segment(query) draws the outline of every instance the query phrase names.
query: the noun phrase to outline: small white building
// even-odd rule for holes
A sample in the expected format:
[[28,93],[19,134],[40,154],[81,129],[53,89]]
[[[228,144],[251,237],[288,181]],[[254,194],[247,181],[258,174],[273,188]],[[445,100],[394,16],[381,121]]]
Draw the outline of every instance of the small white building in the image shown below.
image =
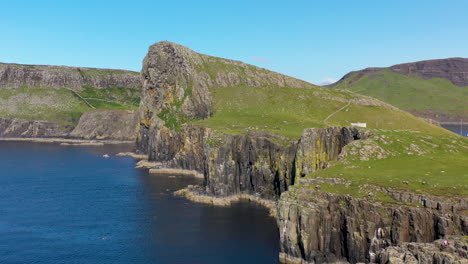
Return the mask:
[[351,126],[356,127],[361,127],[366,128],[367,126],[367,124],[366,123],[362,123],[359,122],[355,123],[351,123]]

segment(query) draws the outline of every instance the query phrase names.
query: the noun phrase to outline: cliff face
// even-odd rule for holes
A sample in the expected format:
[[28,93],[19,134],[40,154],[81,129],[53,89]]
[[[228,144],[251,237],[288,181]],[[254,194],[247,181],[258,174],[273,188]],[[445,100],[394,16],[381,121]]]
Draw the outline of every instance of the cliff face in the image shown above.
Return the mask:
[[[468,201],[464,199],[449,199],[385,190],[400,203],[410,203],[414,206],[405,206],[385,205],[381,203],[372,203],[364,199],[355,199],[346,195],[333,194],[315,190],[314,185],[324,183],[320,180],[302,179],[301,185],[311,185],[310,187],[291,190],[282,195],[278,205],[278,221],[280,233],[281,247],[280,260],[285,263],[332,263],[340,261],[354,263],[360,262],[371,263],[463,263],[467,256],[467,250],[466,245],[446,252],[439,252],[441,247],[422,245],[451,235],[468,235],[468,218],[462,213],[468,209]],[[399,246],[405,242],[413,242],[413,244]]]
[[326,129],[309,129],[305,130],[301,139],[286,146],[275,142],[271,137],[250,135],[232,135],[216,132],[209,128],[199,127],[191,125],[183,128],[182,132],[174,132],[164,126],[153,134],[148,135],[149,159],[162,162],[161,168],[176,168],[197,171],[205,176],[205,194],[216,196],[226,196],[238,194],[249,194],[269,199],[275,199],[300,177],[319,169],[326,167],[329,161],[336,160],[343,147],[354,140],[367,137],[364,133],[356,129],[334,127]]
[[136,139],[136,129],[138,122],[137,112],[133,111],[119,110],[96,110],[94,111],[88,111],[81,116],[78,124],[69,135],[69,137],[87,139],[103,139],[122,140],[131,141]]
[[76,127],[69,125],[63,125],[54,122],[36,121],[26,121],[17,119],[5,118],[0,118],[0,137],[11,138],[63,138],[86,139],[90,140],[99,139],[133,141],[137,137],[135,132],[138,122],[137,113],[134,111],[112,110],[97,110],[87,112],[82,115]]
[[73,127],[67,126],[62,126],[56,123],[51,122],[37,121],[27,121],[15,119],[5,118],[0,118],[0,137],[67,137],[69,133],[73,130]]
[[18,88],[24,86],[31,87],[66,88],[74,90],[81,90],[83,86],[91,86],[97,88],[124,87],[139,89],[141,86],[139,74],[131,71],[103,69],[84,68],[61,66],[30,65],[10,64],[0,63],[0,89],[11,88]]

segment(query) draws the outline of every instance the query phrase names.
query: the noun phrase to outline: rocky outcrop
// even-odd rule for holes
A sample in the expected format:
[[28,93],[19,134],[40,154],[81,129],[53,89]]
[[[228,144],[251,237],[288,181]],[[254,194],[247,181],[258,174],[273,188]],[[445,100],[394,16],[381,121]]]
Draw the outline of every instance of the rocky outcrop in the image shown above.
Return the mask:
[[0,118],[0,137],[9,138],[65,138],[95,140],[93,139],[104,140],[110,140],[133,141],[136,137],[136,129],[138,122],[137,113],[133,111],[117,110],[97,110],[86,112],[82,115],[76,127],[52,122],[38,121],[27,121],[16,119],[4,118]]
[[70,137],[86,139],[102,139],[125,140],[127,141],[136,139],[136,131],[138,120],[137,112],[124,110],[96,110],[86,112],[81,116],[78,124],[74,130],[70,133]]
[[[449,237],[451,238],[437,240],[432,243],[404,243],[398,246],[391,246],[381,250],[378,252],[377,259],[379,263],[398,264],[408,263],[415,264],[443,264],[447,263],[460,264],[464,264],[468,263],[468,251],[466,238]],[[447,241],[448,245],[444,245],[444,241]]]
[[305,130],[300,140],[285,146],[275,142],[272,138],[247,135],[232,135],[219,133],[207,128],[190,125],[183,128],[182,132],[175,132],[163,127],[150,139],[149,145],[153,147],[149,153],[149,159],[155,161],[162,162],[161,168],[176,168],[197,171],[205,176],[205,187],[206,194],[217,196],[227,196],[240,193],[254,195],[264,198],[275,199],[291,185],[294,184],[295,179],[314,171],[326,167],[329,161],[336,160],[343,147],[351,141],[367,137],[360,130],[353,128],[347,128],[309,129]]
[[65,126],[55,123],[51,122],[39,121],[26,121],[18,119],[0,118],[0,137],[67,137],[69,133],[73,130],[73,126]]
[[[428,243],[452,235],[466,235],[468,231],[468,217],[461,212],[468,210],[468,199],[445,199],[409,193],[403,193],[387,190],[401,205],[376,203],[363,198],[358,199],[345,195],[333,194],[314,189],[314,184],[304,178],[299,186],[283,194],[278,204],[278,222],[280,234],[281,248],[280,260],[285,263],[326,263],[345,262],[356,263],[360,262],[371,263],[409,263],[410,255],[421,263],[458,263],[449,261],[443,262],[444,255],[422,246],[408,244],[400,245],[405,242],[416,243]],[[457,251],[461,257],[454,257],[450,259],[462,259],[466,257],[466,244]],[[397,262],[395,258],[403,258],[402,262]],[[426,257],[428,262],[422,261]],[[443,261],[436,261],[439,257]]]
[[0,89],[4,89],[19,88],[25,86],[32,88],[36,87],[59,88],[66,88],[77,91],[82,89],[83,86],[90,86],[98,88],[125,87],[139,89],[141,88],[140,73],[122,70],[100,69],[76,67],[36,65],[28,65],[0,63]]

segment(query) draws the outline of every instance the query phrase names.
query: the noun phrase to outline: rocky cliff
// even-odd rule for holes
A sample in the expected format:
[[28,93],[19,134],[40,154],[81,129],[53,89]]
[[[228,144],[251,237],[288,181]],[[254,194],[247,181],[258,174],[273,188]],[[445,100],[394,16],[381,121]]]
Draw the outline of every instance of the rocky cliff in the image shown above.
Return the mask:
[[97,88],[124,87],[139,89],[141,86],[139,73],[122,70],[101,69],[91,68],[59,66],[37,65],[27,65],[0,63],[0,89],[13,88],[18,88],[24,86],[30,87],[65,88],[75,90],[81,90],[83,86],[91,86]]
[[[281,249],[280,260],[285,263],[326,263],[345,262],[356,263],[360,262],[371,263],[410,263],[410,259],[417,263],[466,263],[467,251],[466,243],[450,252],[440,252],[441,246],[431,248],[420,243],[429,243],[435,240],[448,237],[452,235],[468,235],[468,217],[462,213],[468,209],[468,200],[462,198],[447,199],[386,189],[384,190],[402,205],[370,202],[366,199],[357,199],[347,195],[339,195],[316,190],[315,186],[328,182],[334,184],[339,184],[340,179],[302,179],[299,185],[282,195],[278,205],[278,220],[281,243]],[[369,191],[375,190],[375,187],[370,187]]]
[[63,126],[53,122],[37,121],[26,121],[18,119],[4,118],[0,118],[0,137],[67,137],[72,130],[73,130],[73,126]]
[[136,130],[138,122],[138,115],[136,111],[120,110],[97,110],[93,111],[88,111],[81,116],[78,124],[69,135],[71,138],[94,139],[106,139],[130,141],[135,140],[136,136]]
[[9,138],[70,138],[75,139],[98,140],[104,139],[109,140],[133,141],[137,137],[135,132],[138,122],[137,114],[135,111],[119,110],[97,110],[84,113],[80,118],[77,126],[59,124],[55,122],[37,121],[26,121],[18,119],[4,118],[0,118],[0,137]]

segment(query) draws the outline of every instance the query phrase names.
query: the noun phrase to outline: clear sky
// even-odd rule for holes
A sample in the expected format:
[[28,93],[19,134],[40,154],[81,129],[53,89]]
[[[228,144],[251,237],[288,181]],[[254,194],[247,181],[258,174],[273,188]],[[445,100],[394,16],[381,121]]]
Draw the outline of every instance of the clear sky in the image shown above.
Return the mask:
[[285,0],[213,1],[209,0],[173,1],[149,1],[48,0],[22,1],[0,0],[0,62],[119,68],[139,71],[149,45],[161,40],[167,40],[179,43],[201,53],[239,60],[319,84],[326,78],[338,79],[350,71],[372,66],[388,66],[399,63],[438,58],[457,57],[468,57],[468,1],[403,0],[381,1]]

